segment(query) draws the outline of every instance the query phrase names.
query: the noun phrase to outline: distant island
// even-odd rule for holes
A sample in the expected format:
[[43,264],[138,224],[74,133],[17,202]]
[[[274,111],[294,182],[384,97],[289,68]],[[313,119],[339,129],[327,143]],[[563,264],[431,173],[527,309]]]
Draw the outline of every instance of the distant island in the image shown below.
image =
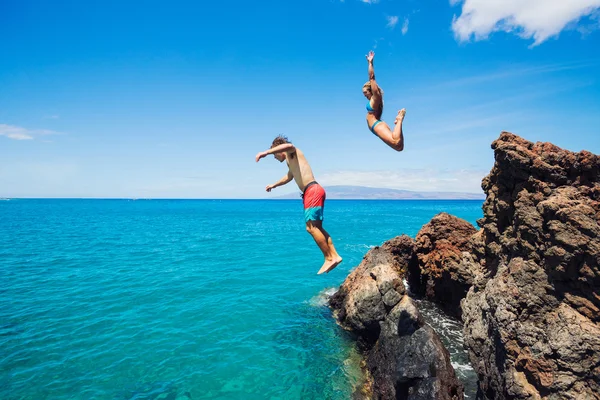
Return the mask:
[[[327,199],[383,200],[404,200],[408,199],[421,200],[445,199],[462,200],[484,200],[486,195],[482,192],[478,193],[452,192],[435,192],[415,191],[357,186],[350,186],[341,185],[337,186],[326,186]],[[297,192],[274,197],[274,199],[295,199],[300,196]]]

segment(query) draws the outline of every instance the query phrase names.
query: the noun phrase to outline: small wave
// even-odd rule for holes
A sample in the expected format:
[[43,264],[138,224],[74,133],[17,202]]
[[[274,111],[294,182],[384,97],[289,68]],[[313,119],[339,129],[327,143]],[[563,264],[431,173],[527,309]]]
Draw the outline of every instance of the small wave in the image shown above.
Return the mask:
[[456,362],[451,362],[452,367],[457,371],[473,371],[473,368],[468,364],[463,364]]
[[344,247],[345,250],[355,250],[362,251],[367,250],[367,251],[375,247],[375,245],[363,244],[345,244]]
[[326,306],[331,296],[332,296],[337,292],[337,288],[327,288],[322,290],[319,294],[311,298],[308,303],[312,306],[319,307],[321,307]]

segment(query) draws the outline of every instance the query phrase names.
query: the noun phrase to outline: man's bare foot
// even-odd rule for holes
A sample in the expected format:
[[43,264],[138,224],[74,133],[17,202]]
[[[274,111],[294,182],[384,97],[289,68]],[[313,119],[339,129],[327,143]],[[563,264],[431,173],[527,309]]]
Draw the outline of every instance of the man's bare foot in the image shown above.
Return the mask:
[[406,110],[404,108],[400,110],[399,110],[397,115],[395,119],[395,124],[402,123],[404,118],[406,114]]
[[321,274],[330,272],[332,270],[340,264],[343,260],[342,258],[338,256],[337,258],[330,260],[326,260],[317,274]]

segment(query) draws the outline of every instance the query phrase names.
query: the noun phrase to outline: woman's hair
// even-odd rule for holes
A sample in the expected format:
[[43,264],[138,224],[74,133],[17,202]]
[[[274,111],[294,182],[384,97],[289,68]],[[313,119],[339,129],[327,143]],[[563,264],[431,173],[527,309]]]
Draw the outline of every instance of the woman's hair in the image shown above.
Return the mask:
[[[373,92],[371,87],[371,83],[372,82],[368,81],[363,85],[363,89],[365,89],[365,88],[373,94]],[[380,86],[379,88],[380,96],[383,97],[383,91]]]
[[291,143],[287,137],[283,135],[279,135],[273,140],[271,148],[273,148],[279,145],[287,143]]

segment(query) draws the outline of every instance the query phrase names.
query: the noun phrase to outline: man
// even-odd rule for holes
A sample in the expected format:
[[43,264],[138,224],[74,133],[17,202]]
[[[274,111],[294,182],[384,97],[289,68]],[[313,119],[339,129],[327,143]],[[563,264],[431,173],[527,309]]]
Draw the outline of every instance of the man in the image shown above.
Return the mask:
[[338,254],[328,233],[322,228],[324,202],[325,202],[325,191],[315,180],[311,169],[303,153],[297,148],[283,135],[279,135],[274,140],[270,149],[256,154],[256,162],[272,153],[276,159],[281,162],[286,161],[289,169],[287,174],[275,184],[265,186],[268,193],[274,188],[287,184],[294,179],[302,193],[306,228],[313,238],[326,259],[317,274],[327,273],[332,270],[343,261]]

